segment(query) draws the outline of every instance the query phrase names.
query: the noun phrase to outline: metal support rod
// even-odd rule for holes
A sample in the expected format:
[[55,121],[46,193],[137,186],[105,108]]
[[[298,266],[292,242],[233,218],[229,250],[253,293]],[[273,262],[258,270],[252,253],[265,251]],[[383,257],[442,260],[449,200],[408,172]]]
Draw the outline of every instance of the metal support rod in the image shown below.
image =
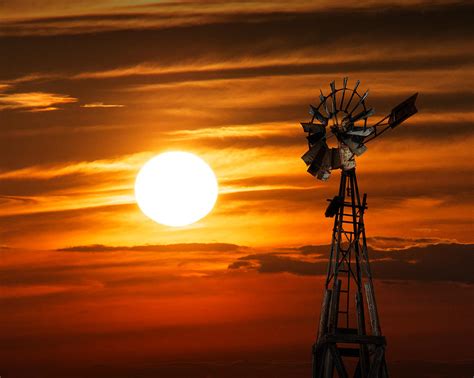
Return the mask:
[[[357,318],[358,322],[357,327],[358,325],[358,335],[365,335],[366,333],[365,321],[362,295],[360,291],[356,295],[356,310],[358,314]],[[362,345],[360,349],[360,361],[359,359],[360,367],[360,372],[363,378],[367,375],[369,364],[368,351],[366,345]]]
[[364,140],[364,144],[366,144],[382,134],[386,131],[391,128],[389,125],[387,126],[379,132],[377,134],[377,132],[370,137],[368,139]]
[[372,330],[373,335],[377,336],[381,336],[381,331],[380,327],[375,298],[374,294],[373,285],[371,281],[365,283],[365,289],[367,298],[367,302]]
[[326,352],[325,360],[324,373],[324,378],[333,378],[334,370],[334,364],[333,357],[331,352],[330,345],[328,345]]
[[329,333],[334,333],[337,327],[338,320],[339,304],[339,299],[341,283],[341,280],[335,280],[334,285],[331,297],[331,303],[329,316],[329,320],[328,329]]
[[332,290],[325,289],[321,310],[319,327],[318,334],[318,338],[316,339],[320,340],[323,335],[327,333],[328,313],[329,305],[331,300]]

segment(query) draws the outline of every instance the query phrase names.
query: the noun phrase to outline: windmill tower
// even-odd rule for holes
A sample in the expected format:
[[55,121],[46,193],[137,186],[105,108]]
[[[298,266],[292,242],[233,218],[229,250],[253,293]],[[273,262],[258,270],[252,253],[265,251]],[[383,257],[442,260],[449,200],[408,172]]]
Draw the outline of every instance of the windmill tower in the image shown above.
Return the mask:
[[[307,135],[309,149],[302,157],[307,166],[310,174],[323,181],[328,180],[333,169],[341,169],[339,192],[330,202],[325,213],[326,217],[334,217],[331,246],[317,338],[316,342],[313,346],[313,378],[332,378],[336,372],[338,377],[349,377],[349,359],[353,359],[353,377],[387,378],[388,373],[385,357],[386,340],[381,331],[370,267],[364,223],[364,215],[367,208],[367,194],[360,195],[356,177],[355,158],[367,150],[366,143],[378,137],[386,131],[395,127],[417,112],[415,104],[417,93],[394,108],[390,114],[371,126],[367,126],[367,120],[375,111],[366,104],[368,91],[361,95],[357,90],[361,82],[357,81],[353,89],[347,87],[349,78],[345,77],[341,88],[337,89],[334,81],[330,83],[331,91],[326,97],[321,90],[319,106],[310,105],[311,122],[301,123]],[[336,147],[330,148],[326,141],[335,136]],[[326,131],[328,127],[331,134],[327,137]]]

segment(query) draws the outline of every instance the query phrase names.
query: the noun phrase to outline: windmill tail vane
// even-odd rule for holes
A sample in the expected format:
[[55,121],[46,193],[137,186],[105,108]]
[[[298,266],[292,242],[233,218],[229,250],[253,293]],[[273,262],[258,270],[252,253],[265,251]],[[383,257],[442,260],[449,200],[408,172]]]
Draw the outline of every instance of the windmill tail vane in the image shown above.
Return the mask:
[[[353,88],[348,87],[348,78],[344,77],[342,88],[337,89],[335,81],[330,83],[330,93],[326,96],[321,89],[318,106],[310,105],[309,113],[312,117],[310,121],[301,123],[304,131],[307,135],[309,150],[301,157],[307,166],[310,174],[323,181],[328,180],[332,170],[337,169],[349,170],[355,168],[355,157],[361,155],[367,150],[366,143],[376,138],[389,129],[393,129],[417,112],[415,103],[418,93],[413,95],[392,109],[390,113],[372,126],[368,126],[368,118],[375,114],[375,109],[368,106],[367,99],[369,94],[368,90],[361,94],[357,91],[361,81],[357,81]],[[337,147],[330,148],[327,143],[327,127],[332,136],[336,137],[338,143]]]

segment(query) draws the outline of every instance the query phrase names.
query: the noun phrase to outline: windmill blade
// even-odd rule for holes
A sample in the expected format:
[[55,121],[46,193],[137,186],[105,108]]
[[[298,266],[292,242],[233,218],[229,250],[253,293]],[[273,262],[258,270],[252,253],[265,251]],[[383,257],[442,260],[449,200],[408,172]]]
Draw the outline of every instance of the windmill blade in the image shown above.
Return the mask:
[[311,147],[301,158],[307,165],[313,164],[312,163],[318,155],[318,154],[326,143],[321,140]]
[[319,170],[317,174],[316,178],[322,181],[327,181],[329,178],[331,174],[331,150],[328,148],[326,148],[324,156]]
[[317,124],[313,123],[307,123],[301,122],[304,132],[309,133],[321,133],[325,134],[325,127],[322,125]]
[[364,144],[353,141],[351,138],[345,138],[347,139],[343,139],[343,143],[349,148],[351,152],[357,156],[359,156],[363,154],[367,149],[367,148]]
[[360,127],[356,127],[351,130],[345,133],[349,135],[350,135],[366,137],[372,134],[375,130],[373,127],[368,128]]
[[[310,145],[311,146],[315,144],[320,141],[325,141],[326,131],[325,127],[323,125],[313,124],[306,124],[307,127],[309,131],[309,136],[308,134],[307,139]],[[302,127],[305,128],[305,126]]]
[[319,97],[321,102],[322,103],[326,113],[329,116],[327,117],[331,117],[332,114],[329,112],[326,101],[326,97],[323,94],[321,90],[320,89],[321,93]]
[[336,112],[336,94],[335,81],[332,81],[330,84],[331,91],[332,105],[332,113],[335,114]]
[[311,175],[316,176],[321,168],[323,167],[323,162],[324,164],[326,153],[327,155],[328,149],[327,147],[324,143],[318,151],[315,157],[311,163],[307,171],[308,171]]
[[325,126],[328,124],[328,118],[327,118],[321,114],[317,108],[312,105],[310,105],[310,109],[309,113]]
[[362,111],[356,115],[352,117],[350,117],[350,121],[352,122],[356,122],[361,119],[365,119],[375,114],[375,110],[373,108],[369,108],[369,109]]
[[340,105],[340,109],[342,109],[345,95],[345,92],[347,87],[348,77],[344,77],[343,79],[343,83],[342,94]]
[[334,116],[333,121],[333,125],[336,126],[338,125],[338,119],[337,114],[338,112],[336,102],[336,94],[335,81],[332,81],[330,84],[331,92],[330,97],[331,95],[332,111],[332,115]]
[[360,79],[359,81],[358,79],[355,85],[351,95],[347,104],[346,105],[345,109],[343,110],[347,112],[347,110],[349,107],[354,96],[354,94],[355,94],[360,83]]
[[322,181],[326,181],[330,178],[331,174],[331,171],[329,170],[325,170],[321,169],[318,171],[317,178],[318,179]]
[[314,134],[310,134],[310,135],[306,137],[310,145],[311,146],[319,142],[320,141],[325,139],[325,135],[320,133],[316,133]]
[[361,96],[359,100],[352,110],[348,113],[351,114],[357,109],[357,107],[362,103],[363,103],[368,96],[369,94],[369,90],[368,90],[363,94],[365,95]]
[[360,79],[359,81],[358,79],[355,85],[353,90],[355,91],[353,92],[357,91],[358,87],[360,83]]
[[392,110],[389,116],[389,124],[391,128],[394,128],[416,113],[418,111],[415,104],[418,94],[416,93],[410,97],[392,109]]

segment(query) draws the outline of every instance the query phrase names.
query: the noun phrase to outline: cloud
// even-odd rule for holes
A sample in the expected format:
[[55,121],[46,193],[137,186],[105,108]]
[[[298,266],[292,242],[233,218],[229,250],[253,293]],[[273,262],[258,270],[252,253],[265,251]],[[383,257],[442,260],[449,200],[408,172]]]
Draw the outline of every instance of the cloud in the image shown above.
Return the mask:
[[60,109],[57,107],[51,105],[59,105],[77,102],[77,99],[68,95],[40,92],[26,92],[24,93],[20,93],[0,94],[0,111],[8,109],[17,110],[26,110],[32,112],[51,111]]
[[304,1],[293,1],[290,6],[284,1],[275,1],[270,4],[264,3],[246,2],[232,3],[217,1],[209,1],[204,5],[198,2],[187,1],[148,3],[125,6],[115,1],[104,1],[99,5],[81,1],[78,6],[72,6],[64,7],[62,3],[52,7],[53,2],[47,2],[41,10],[24,5],[3,6],[3,12],[9,15],[3,23],[2,34],[7,35],[27,35],[32,33],[42,35],[72,33],[83,33],[85,29],[96,32],[134,28],[161,28],[173,26],[202,24],[208,22],[215,22],[224,20],[228,22],[245,17],[258,17],[263,18],[267,15],[279,16],[286,15],[290,17],[295,14],[350,11],[355,12],[371,11],[375,7],[379,10],[391,11],[416,10],[424,6],[432,8],[452,5],[456,2],[444,1],[409,0],[401,2],[364,1],[355,3],[344,1],[322,1],[315,3]]
[[[305,261],[289,257],[276,255],[277,254],[266,253],[268,254],[258,254],[250,255],[239,258],[239,260],[229,265],[229,269],[256,268],[257,271],[261,273],[279,273],[286,272],[301,275],[322,275],[326,269],[326,263]],[[242,260],[246,264],[239,264]]]
[[[74,261],[70,263],[66,262],[59,262],[51,256],[49,265],[46,261],[37,261],[35,265],[31,266],[27,266],[20,264],[16,266],[0,269],[1,286],[9,288],[8,292],[2,294],[6,297],[13,297],[12,300],[15,300],[15,292],[11,296],[10,288],[15,287],[26,288],[20,297],[49,295],[58,293],[59,294],[77,289],[88,290],[86,289],[98,290],[114,279],[107,274],[115,269],[137,269],[147,267],[147,262],[139,260],[135,261],[128,260],[100,262],[102,261],[95,261],[80,263]],[[148,262],[149,269],[157,269],[157,263]],[[43,289],[48,287],[54,290],[48,291]],[[99,277],[91,278],[99,272]],[[120,278],[115,278],[115,280],[120,280]],[[38,289],[39,292],[34,293]]]
[[235,261],[228,266],[228,269],[233,270],[241,269],[243,268],[247,269],[251,268],[255,268],[254,263],[253,265],[251,261],[237,260],[239,261]]
[[50,179],[55,177],[64,176],[72,174],[90,174],[107,172],[134,171],[138,169],[140,162],[144,162],[147,157],[151,156],[149,152],[145,152],[124,156],[120,158],[97,160],[93,161],[71,162],[69,164],[32,166],[15,170],[0,172],[0,179],[4,180],[9,179],[23,180],[36,179]]
[[[470,67],[474,60],[473,56],[465,53],[447,53],[436,55],[429,53],[397,55],[395,52],[389,60],[374,53],[360,55],[355,53],[347,57],[327,54],[324,58],[310,58],[303,52],[297,52],[285,57],[267,57],[263,56],[255,58],[235,59],[228,61],[213,61],[209,59],[205,60],[186,63],[175,62],[169,65],[162,65],[146,63],[133,66],[93,72],[82,72],[70,78],[74,80],[85,79],[107,79],[140,76],[145,76],[156,81],[159,79],[160,85],[169,84],[177,82],[231,79],[272,76],[306,75],[313,74],[337,74],[344,72],[362,73],[367,72],[412,71],[435,69]],[[149,85],[148,89],[154,89],[153,85]]]
[[47,112],[51,111],[60,110],[60,108],[56,107],[45,107],[41,108],[34,108],[26,110],[26,111],[31,112]]
[[[299,123],[295,122],[278,122],[205,128],[193,129],[184,129],[166,132],[170,141],[197,141],[202,145],[214,148],[220,148],[231,147],[245,149],[263,147],[304,147],[305,137]],[[445,113],[435,114],[427,112],[419,114],[411,119],[402,127],[391,133],[387,133],[383,139],[391,142],[410,139],[431,143],[437,143],[441,137],[453,141],[470,137],[474,126],[474,113]],[[308,121],[304,111],[299,104],[301,121]],[[368,121],[369,125],[379,120],[383,116],[379,114]],[[455,129],[457,133],[447,134],[446,127]],[[368,149],[374,148],[370,144]],[[392,104],[397,104],[394,100]]]
[[[418,247],[426,247],[431,245],[444,244],[458,244],[465,245],[453,240],[444,238],[432,237],[410,237],[388,236],[374,236],[372,237],[367,237],[367,243],[371,251],[372,250],[381,252],[384,251],[400,251]],[[330,245],[308,245],[297,248],[293,248],[292,251],[300,251],[302,255],[306,255],[325,256],[327,259]]]
[[[47,117],[29,112],[3,112],[6,128],[1,137],[0,170],[3,215],[37,213],[32,218],[11,216],[5,229],[19,238],[27,226],[46,234],[45,223],[55,230],[62,221],[51,214],[84,207],[96,223],[83,222],[83,238],[70,239],[70,244],[109,243],[128,245],[140,232],[141,226],[130,232],[128,240],[108,239],[107,231],[117,235],[113,227],[101,229],[99,239],[89,229],[105,222],[114,222],[122,231],[131,217],[147,227],[133,208],[133,178],[143,159],[122,166],[120,160],[140,151],[159,151],[172,148],[191,150],[206,157],[217,173],[223,193],[207,225],[222,235],[229,235],[224,226],[228,221],[247,236],[232,241],[247,245],[252,230],[244,230],[244,223],[258,222],[260,243],[266,234],[287,239],[282,244],[324,242],[323,232],[315,242],[308,227],[293,233],[311,221],[311,213],[322,211],[326,196],[332,196],[338,173],[324,186],[308,177],[300,157],[307,147],[298,122],[307,120],[307,104],[315,101],[320,85],[327,94],[329,81],[349,75],[351,84],[360,77],[363,89],[371,88],[370,103],[381,116],[414,91],[420,90],[420,112],[406,124],[369,147],[369,152],[359,160],[361,187],[370,188],[369,197],[376,233],[418,227],[430,230],[430,235],[458,238],[470,215],[455,202],[461,199],[467,208],[472,202],[466,178],[470,173],[470,132],[474,120],[471,108],[473,96],[465,81],[472,70],[473,56],[463,37],[470,32],[469,4],[431,4],[423,9],[408,2],[400,6],[339,7],[318,4],[309,13],[282,2],[272,11],[247,2],[245,12],[236,11],[236,3],[198,7],[191,1],[173,8],[194,15],[205,14],[201,22],[162,27],[168,20],[144,9],[161,10],[161,6],[132,11],[119,9],[108,14],[95,13],[12,21],[24,36],[2,36],[1,41],[8,56],[0,62],[1,83],[13,84],[18,92],[68,93],[80,99],[82,106],[69,106],[67,112],[50,111]],[[327,38],[331,23],[344,20],[341,25],[371,25],[371,28],[338,28]],[[100,217],[106,206],[120,203],[116,213]],[[128,105],[116,111],[101,111],[99,106]],[[218,8],[219,22],[205,16]],[[52,105],[33,109],[47,111],[62,105]],[[174,242],[155,238],[150,230],[151,242]],[[102,22],[108,31],[93,28]],[[420,219],[431,206],[431,216]],[[458,213],[460,227],[453,226]],[[1,64],[15,59],[15,64]],[[63,227],[63,234],[72,231]]]
[[1,83],[0,86],[0,92],[3,92],[11,88],[11,85],[9,84],[5,84]]
[[[469,34],[471,5],[457,3],[448,5],[436,4],[422,9],[415,6],[357,10],[350,8],[329,8],[295,13],[287,6],[287,12],[228,12],[226,17],[214,18],[204,14],[204,22],[179,25],[174,27],[156,28],[148,24],[153,15],[146,14],[134,15],[136,27],[132,24],[124,28],[124,19],[130,15],[116,14],[90,16],[88,21],[82,14],[66,22],[78,24],[78,35],[62,35],[56,22],[54,33],[60,35],[38,37],[49,25],[41,25],[41,20],[36,20],[37,24],[31,27],[26,24],[15,24],[8,27],[13,31],[22,33],[22,28],[31,28],[30,32],[22,39],[5,36],[2,41],[5,51],[15,57],[15,64],[2,67],[3,78],[12,78],[31,74],[31,55],[42,54],[45,58],[35,62],[35,72],[50,73],[53,61],[56,71],[68,74],[79,74],[83,72],[104,72],[147,64],[165,66],[179,64],[231,62],[236,59],[272,59],[295,55],[319,57],[325,63],[321,50],[326,57],[330,51],[339,56],[339,62],[354,55],[374,57],[376,50],[382,57],[385,51],[391,57],[401,58],[407,51],[420,50],[433,56],[434,47],[446,41],[446,56],[452,53],[469,55],[464,36]],[[113,30],[93,33],[89,21],[96,24],[113,22],[117,27]],[[326,37],[328,31],[336,20],[344,20],[340,27],[332,31],[330,39]],[[378,31],[376,37],[366,28],[353,28],[349,25],[370,25]],[[434,59],[425,63],[430,66],[439,61],[440,66],[446,66],[446,59]],[[123,41],[127,41],[129,53],[123,54]],[[94,60],[90,55],[90,48],[94,48]],[[457,59],[450,59],[453,65],[457,65]],[[189,35],[196,36],[189,44]],[[350,34],[350,44],[344,44],[348,37]],[[75,50],[67,49],[72,43]],[[175,46],[187,46],[176,50]],[[250,42],[248,35],[255,36]],[[140,16],[144,20],[140,26]],[[404,27],[400,28],[400,18]]]
[[389,236],[374,236],[367,238],[367,242],[373,249],[380,250],[389,250],[406,249],[414,247],[422,247],[427,246],[431,244],[447,244],[456,243],[456,240],[451,240],[444,238],[427,237],[417,238],[412,238]]
[[116,104],[105,104],[102,102],[92,102],[94,103],[89,103],[80,105],[80,107],[87,108],[121,108],[125,106],[126,105]]
[[[384,280],[448,281],[474,284],[474,244],[461,244],[455,243],[441,244],[429,244],[401,249],[382,250],[369,248],[369,255],[371,259],[371,266],[374,277]],[[293,256],[289,257],[278,253],[270,253],[254,254],[241,257],[229,266],[230,270],[243,269],[256,270],[261,273],[279,273],[286,272],[298,275],[321,275],[326,274],[329,246],[307,246],[301,248],[301,258]],[[318,260],[308,261],[307,257],[309,253],[313,254],[316,250]],[[324,252],[324,260],[319,259]],[[418,239],[425,242],[430,239]]]
[[[219,272],[202,277],[188,274],[188,256],[173,252],[156,254],[118,251],[100,254],[90,254],[18,249],[2,255],[3,264],[0,268],[3,324],[8,324],[2,335],[3,369],[34,378],[39,370],[50,377],[114,377],[122,375],[147,377],[196,376],[258,377],[263,378],[304,376],[310,374],[311,362],[307,352],[311,346],[322,292],[323,278],[283,274],[243,274],[238,271],[225,272],[225,265],[218,266]],[[466,301],[473,287],[446,283],[413,282],[402,285],[377,284],[377,297],[384,333],[390,342],[394,367],[393,372],[403,376],[405,371],[414,371],[412,377],[441,372],[446,375],[453,371],[461,377],[469,372],[472,362],[469,355],[471,318],[471,305]],[[450,355],[437,347],[436,341],[441,339],[448,345],[461,345],[461,356],[455,347]],[[423,362],[428,344],[430,356],[438,363]],[[442,321],[453,314],[457,320],[448,324]],[[184,353],[182,345],[185,338],[190,340]],[[199,263],[208,254],[199,253]],[[58,366],[58,354],[63,364]]]
[[210,251],[215,252],[233,252],[248,248],[237,245],[226,243],[180,243],[182,244],[152,245],[124,246],[110,246],[98,244],[94,245],[77,246],[61,248],[57,249],[57,251],[66,252],[104,252],[127,251],[154,252],[168,252],[172,251],[177,252],[187,252],[191,251],[196,252],[206,252]]
[[200,277],[213,274],[222,274],[228,261],[249,251],[249,248],[230,243],[179,243],[175,244],[138,245],[134,246],[92,245],[61,248],[54,250],[42,250],[33,256],[21,249],[0,248],[3,258],[9,262],[7,266],[0,268],[0,287],[9,288],[1,293],[0,297],[15,299],[23,299],[30,296],[40,296],[61,295],[66,292],[100,290],[105,288],[137,286],[146,288],[148,284],[156,284],[180,277]]

